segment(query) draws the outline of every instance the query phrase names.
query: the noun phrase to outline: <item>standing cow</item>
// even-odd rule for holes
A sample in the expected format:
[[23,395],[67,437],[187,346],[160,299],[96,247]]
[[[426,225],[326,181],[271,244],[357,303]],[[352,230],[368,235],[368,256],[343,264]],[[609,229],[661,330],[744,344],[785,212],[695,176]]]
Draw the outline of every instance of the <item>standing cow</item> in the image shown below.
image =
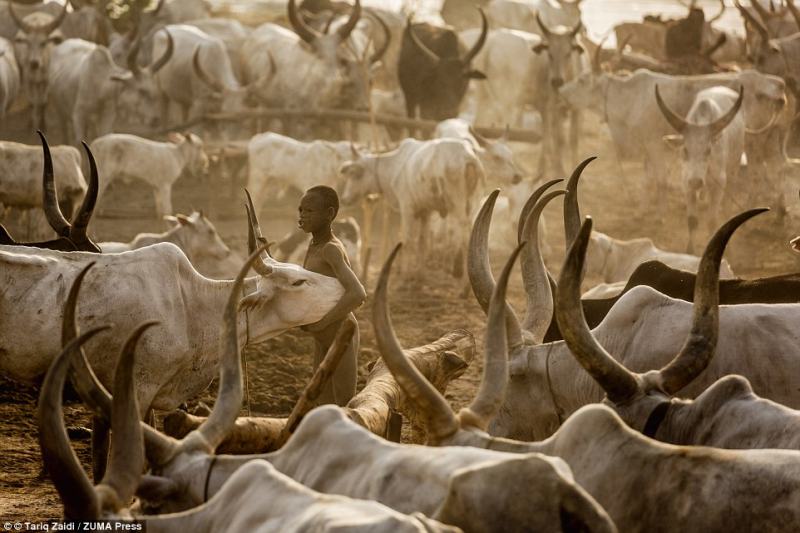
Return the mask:
[[481,33],[473,46],[465,52],[466,48],[452,28],[434,26],[427,23],[412,24],[409,18],[403,37],[398,65],[398,75],[406,103],[406,110],[409,117],[414,118],[419,110],[420,118],[439,121],[457,116],[461,102],[466,92],[471,79],[483,80],[487,78],[483,72],[471,68],[471,63],[484,45],[488,32],[488,23],[484,12],[479,9],[482,21]]
[[19,92],[20,84],[20,72],[15,55],[12,43],[4,38],[0,37],[0,119],[4,116],[16,99]]
[[697,229],[699,216],[698,197],[701,193],[705,196],[707,222],[712,228],[717,226],[721,206],[728,179],[736,178],[744,148],[745,127],[743,118],[739,113],[744,97],[744,89],[740,88],[738,94],[729,88],[719,86],[708,88],[698,93],[685,119],[670,109],[663,100],[656,84],[655,95],[660,111],[669,124],[678,133],[665,136],[664,141],[680,152],[683,165],[682,180],[686,196],[689,234],[687,253],[693,253],[695,233]]

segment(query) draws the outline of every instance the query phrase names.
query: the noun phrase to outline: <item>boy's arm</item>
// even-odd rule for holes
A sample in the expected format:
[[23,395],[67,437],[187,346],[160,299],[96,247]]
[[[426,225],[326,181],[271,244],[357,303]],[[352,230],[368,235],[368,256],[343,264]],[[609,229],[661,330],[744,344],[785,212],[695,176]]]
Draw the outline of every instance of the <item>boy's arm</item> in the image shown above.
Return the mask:
[[366,291],[355,274],[348,265],[342,252],[338,247],[332,244],[328,244],[322,248],[322,257],[329,264],[338,280],[344,286],[344,293],[335,306],[321,319],[315,323],[307,325],[303,329],[313,332],[322,330],[334,323],[339,322],[346,318],[348,314],[361,305],[366,300]]

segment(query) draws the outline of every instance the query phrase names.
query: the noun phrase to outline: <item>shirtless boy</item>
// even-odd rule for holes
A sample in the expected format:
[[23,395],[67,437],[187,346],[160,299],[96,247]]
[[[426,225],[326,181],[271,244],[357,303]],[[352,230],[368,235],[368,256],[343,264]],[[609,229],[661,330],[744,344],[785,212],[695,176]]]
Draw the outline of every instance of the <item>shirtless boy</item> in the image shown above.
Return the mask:
[[314,370],[319,366],[333,341],[339,327],[344,320],[351,320],[356,325],[352,341],[343,356],[330,381],[323,390],[319,399],[320,404],[334,403],[343,407],[354,395],[356,390],[357,370],[357,358],[360,338],[356,320],[352,311],[361,305],[366,298],[365,289],[351,269],[349,260],[342,244],[332,232],[331,225],[338,212],[339,200],[335,190],[326,186],[316,186],[307,190],[299,204],[299,226],[304,232],[313,234],[303,265],[308,270],[338,279],[345,291],[338,303],[319,321],[300,328],[311,333],[315,341]]

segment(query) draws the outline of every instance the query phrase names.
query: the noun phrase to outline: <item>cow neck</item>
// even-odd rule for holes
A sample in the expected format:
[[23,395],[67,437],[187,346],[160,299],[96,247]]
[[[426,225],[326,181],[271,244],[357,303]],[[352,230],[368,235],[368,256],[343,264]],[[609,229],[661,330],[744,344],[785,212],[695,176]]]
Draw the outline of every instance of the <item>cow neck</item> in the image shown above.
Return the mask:
[[[573,412],[584,405],[597,402],[602,398],[602,391],[600,387],[574,358],[567,347],[563,340],[533,347],[529,357],[545,357],[545,384],[548,388],[547,394],[551,396],[556,414],[561,419],[565,419]],[[547,350],[543,355],[540,350]]]
[[562,425],[565,419],[564,411],[557,399],[553,387],[551,372],[551,358],[553,351],[551,344],[548,349],[545,361],[545,375],[547,388],[558,422],[559,427]]
[[[397,200],[389,183],[383,183],[383,179],[390,181],[394,178],[396,171],[391,164],[395,162],[398,152],[390,152],[386,154],[378,154],[372,156],[373,170],[373,174],[377,191],[387,200],[389,204],[394,206],[398,205]],[[389,167],[389,174],[386,174],[387,166]]]
[[651,412],[646,421],[642,431],[643,435],[650,438],[655,439],[655,436],[672,407],[672,401],[666,400],[657,405]]

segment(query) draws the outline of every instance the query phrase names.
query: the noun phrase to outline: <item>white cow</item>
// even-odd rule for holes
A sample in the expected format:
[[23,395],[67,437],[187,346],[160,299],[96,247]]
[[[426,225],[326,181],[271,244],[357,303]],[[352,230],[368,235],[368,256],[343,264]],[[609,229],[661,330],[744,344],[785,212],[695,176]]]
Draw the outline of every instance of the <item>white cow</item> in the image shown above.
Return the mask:
[[317,140],[310,142],[299,141],[279,134],[269,132],[254,136],[248,143],[248,157],[249,173],[247,187],[251,194],[256,210],[261,209],[269,193],[278,192],[281,198],[289,187],[303,192],[314,185],[326,185],[336,188],[339,167],[353,155],[351,143],[342,141],[336,142]]
[[20,78],[20,70],[16,60],[13,44],[0,36],[0,119],[4,116],[16,99],[18,95],[21,81]]
[[[460,251],[466,250],[467,234],[465,230],[469,225],[473,206],[477,204],[477,193],[482,189],[485,178],[483,166],[469,142],[455,139],[436,139],[425,141],[405,139],[396,150],[385,153],[365,155],[356,153],[357,158],[341,166],[340,174],[344,180],[341,196],[343,204],[352,204],[372,193],[381,193],[390,207],[400,214],[400,232],[402,240],[412,244],[417,252],[416,261],[424,258],[429,251],[428,238],[428,224],[431,214],[436,213],[448,222],[456,249]],[[461,261],[458,253],[453,267],[456,277],[461,277]]]
[[214,17],[185,21],[186,25],[193,26],[210,36],[221,40],[224,44],[229,57],[230,62],[237,79],[241,82],[244,78],[243,69],[243,63],[241,59],[241,49],[244,43],[251,33],[251,29],[241,24],[238,20],[226,18]]
[[170,142],[158,142],[127,134],[109,134],[92,141],[91,149],[103,174],[98,198],[102,200],[104,192],[113,180],[127,181],[138,178],[152,188],[155,199],[156,214],[159,218],[172,213],[171,191],[173,183],[186,171],[196,175],[207,173],[209,160],[203,150],[203,141],[194,134],[185,135],[174,133],[170,135]]
[[515,162],[513,154],[507,143],[506,137],[494,140],[487,139],[474,130],[466,120],[456,118],[443,121],[438,124],[433,134],[433,138],[452,138],[465,140],[469,142],[480,159],[483,165],[487,180],[491,185],[504,187],[517,184],[521,181],[522,177],[521,171]]
[[178,246],[185,254],[195,268],[203,275],[217,279],[232,279],[238,271],[243,260],[226,245],[209,219],[205,217],[202,212],[194,212],[189,216],[179,214],[165,218],[174,224],[171,230],[161,234],[143,233],[136,235],[133,240],[127,243],[115,242],[102,242],[98,244],[103,253],[118,253],[137,249],[163,242],[170,242]]
[[738,93],[723,85],[701,90],[696,96],[685,119],[670,108],[662,99],[656,84],[655,95],[660,110],[669,124],[678,133],[665,136],[664,140],[674,149],[679,151],[682,164],[682,184],[686,199],[689,235],[687,253],[693,253],[695,235],[701,213],[705,214],[705,220],[709,228],[717,227],[724,194],[729,190],[728,182],[735,183],[744,151],[745,129],[744,117],[739,113],[743,100],[743,87]]

